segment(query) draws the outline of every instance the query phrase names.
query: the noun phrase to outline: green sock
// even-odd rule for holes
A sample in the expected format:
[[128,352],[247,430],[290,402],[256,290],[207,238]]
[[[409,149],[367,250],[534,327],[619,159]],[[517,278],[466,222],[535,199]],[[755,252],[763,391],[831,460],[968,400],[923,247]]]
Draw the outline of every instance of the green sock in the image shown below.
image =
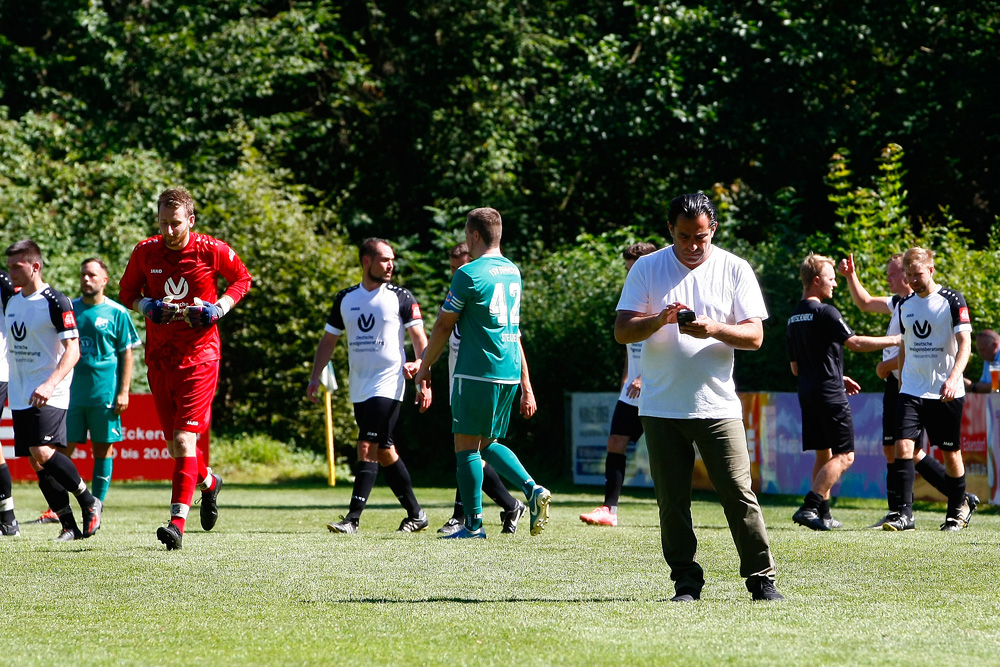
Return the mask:
[[109,487],[112,475],[113,461],[111,457],[100,459],[95,458],[92,482],[92,493],[96,497],[103,503]]
[[535,484],[517,457],[509,448],[494,441],[488,446],[482,449],[483,454],[482,458],[490,465],[503,477],[512,483],[520,485],[528,496]]
[[471,450],[456,452],[457,466],[457,480],[465,514],[465,525],[467,529],[474,531],[482,527],[482,488],[483,474],[482,457],[478,451]]

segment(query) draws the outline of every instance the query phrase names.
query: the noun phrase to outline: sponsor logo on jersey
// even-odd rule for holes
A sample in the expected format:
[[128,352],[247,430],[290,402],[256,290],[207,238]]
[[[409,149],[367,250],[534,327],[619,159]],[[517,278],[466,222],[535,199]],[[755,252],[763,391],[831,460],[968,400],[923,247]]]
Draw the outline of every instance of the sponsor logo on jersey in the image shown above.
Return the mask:
[[189,293],[189,286],[185,278],[181,277],[176,283],[173,278],[168,278],[164,286],[164,289],[166,294],[164,300],[180,301]]
[[358,317],[358,325],[361,330],[365,332],[369,332],[374,328],[375,322],[374,314],[365,315],[363,314]]
[[19,322],[14,322],[10,328],[11,334],[15,340],[19,341],[23,341],[26,336],[26,324]]
[[94,323],[96,328],[100,329],[104,329],[108,328],[110,324],[110,319],[102,317],[96,317]]
[[75,315],[73,311],[67,311],[62,314],[62,319],[64,327],[68,329],[76,328],[76,324]]
[[184,423],[186,423],[186,425],[194,426],[198,426],[199,422],[196,420],[188,420]]
[[150,274],[162,274],[164,270],[160,269],[150,269]]
[[930,336],[932,331],[930,323],[927,321],[922,321],[916,320],[913,324],[914,335],[920,339],[925,339]]
[[416,320],[417,319],[422,319],[421,313],[420,309],[419,304],[414,303],[412,307],[411,313],[412,319]]
[[360,307],[358,306],[353,306],[348,310],[352,312],[355,311],[360,311]]
[[970,323],[971,321],[969,313],[969,309],[966,307],[961,307],[959,311],[959,319],[960,323]]

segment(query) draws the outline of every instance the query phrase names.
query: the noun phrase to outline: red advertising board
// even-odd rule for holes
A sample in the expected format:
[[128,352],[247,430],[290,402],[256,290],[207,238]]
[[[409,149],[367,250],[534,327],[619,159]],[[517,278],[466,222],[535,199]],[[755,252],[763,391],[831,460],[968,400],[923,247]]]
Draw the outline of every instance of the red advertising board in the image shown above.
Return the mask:
[[[150,394],[131,394],[129,408],[122,414],[123,441],[114,446],[114,480],[168,480],[172,478],[174,466],[156,413],[153,399]],[[33,481],[37,479],[26,458],[15,458],[13,448],[13,431],[9,409],[4,406],[0,429],[0,440],[14,481]],[[92,478],[93,462],[91,447],[89,443],[73,452],[73,461],[85,481]],[[199,437],[198,445],[208,462],[210,438],[206,432]]]

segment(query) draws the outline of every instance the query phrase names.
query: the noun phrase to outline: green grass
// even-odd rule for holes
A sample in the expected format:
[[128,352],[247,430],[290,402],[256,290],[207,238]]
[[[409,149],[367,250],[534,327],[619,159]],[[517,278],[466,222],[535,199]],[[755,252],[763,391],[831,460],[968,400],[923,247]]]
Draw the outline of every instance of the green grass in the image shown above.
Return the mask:
[[[102,530],[90,540],[56,544],[54,526],[23,526],[21,538],[0,539],[0,663],[20,665],[189,664],[442,665],[996,665],[1000,643],[1000,593],[997,586],[1000,514],[977,512],[970,529],[954,534],[938,532],[944,509],[928,505],[917,513],[918,531],[899,535],[861,529],[885,512],[877,501],[841,501],[835,511],[847,529],[820,535],[792,525],[793,500],[767,499],[764,507],[785,603],[751,603],[738,573],[735,552],[720,508],[710,496],[700,496],[693,509],[707,581],[700,603],[671,604],[672,586],[660,552],[654,499],[639,495],[624,499],[619,529],[583,526],[576,516],[598,504],[600,496],[570,488],[555,493],[551,523],[541,537],[498,535],[498,509],[488,508],[487,542],[441,542],[433,531],[450,515],[452,489],[417,489],[433,523],[430,531],[412,536],[393,533],[403,514],[385,486],[376,487],[358,536],[330,535],[324,524],[344,512],[351,487],[226,486],[220,497],[221,519],[212,534],[200,531],[195,507],[183,550],[167,553],[153,535],[168,511],[168,485],[113,485]],[[17,485],[14,493],[22,522],[44,509],[37,487]]]

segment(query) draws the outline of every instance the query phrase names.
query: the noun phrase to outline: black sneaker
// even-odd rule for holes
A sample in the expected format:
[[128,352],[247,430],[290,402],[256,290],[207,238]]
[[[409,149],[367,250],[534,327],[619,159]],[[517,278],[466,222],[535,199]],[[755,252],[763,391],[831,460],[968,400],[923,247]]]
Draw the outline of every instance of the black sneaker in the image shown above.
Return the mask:
[[966,493],[964,502],[959,513],[959,519],[962,523],[964,527],[968,527],[971,520],[971,517],[980,503],[980,499],[977,495],[970,493]]
[[908,517],[897,512],[893,512],[882,525],[882,530],[893,532],[898,532],[915,530],[915,522],[912,517]]
[[354,534],[358,532],[358,523],[354,521],[342,516],[340,522],[332,522],[326,525],[329,531],[335,533],[339,533]]
[[456,532],[462,528],[464,524],[464,517],[458,518],[454,517],[448,519],[448,521],[436,532],[446,535],[450,535]]
[[408,517],[404,518],[396,532],[403,532],[408,533],[419,532],[425,529],[429,524],[429,522],[425,511],[421,509],[416,517]]
[[676,590],[675,595],[669,600],[673,602],[692,602],[700,599],[700,591],[692,588],[681,588]]
[[223,485],[223,481],[220,475],[212,473],[215,482],[211,490],[206,490],[201,493],[200,520],[203,530],[210,531],[214,528],[218,519],[218,512],[217,497]]
[[883,525],[888,521],[894,518],[895,514],[894,512],[890,511],[881,519],[868,527],[871,529],[882,529]]
[[63,542],[83,539],[83,535],[76,527],[71,529],[63,529],[57,537],[53,541]]
[[10,524],[4,523],[0,523],[0,537],[15,537],[20,536],[19,525],[15,518]]
[[517,505],[511,511],[501,511],[500,516],[502,526],[501,534],[516,534],[519,520],[527,510],[527,505],[517,500]]
[[156,534],[158,540],[165,545],[168,551],[182,548],[182,534],[175,524],[169,522],[166,526],[162,526],[157,529]]
[[794,513],[792,518],[794,523],[804,526],[816,531],[827,531],[831,529],[823,520],[816,511],[805,507],[802,507]]
[[777,590],[774,580],[766,577],[758,576],[747,578],[746,586],[751,593],[753,601],[776,601],[785,599]]
[[103,504],[96,497],[93,504],[87,507],[81,507],[82,521],[83,526],[81,531],[84,538],[88,538],[95,534],[100,527],[101,523]]
[[954,518],[947,518],[945,522],[940,526],[940,530],[946,532],[956,532],[962,530],[965,525],[960,519]]

